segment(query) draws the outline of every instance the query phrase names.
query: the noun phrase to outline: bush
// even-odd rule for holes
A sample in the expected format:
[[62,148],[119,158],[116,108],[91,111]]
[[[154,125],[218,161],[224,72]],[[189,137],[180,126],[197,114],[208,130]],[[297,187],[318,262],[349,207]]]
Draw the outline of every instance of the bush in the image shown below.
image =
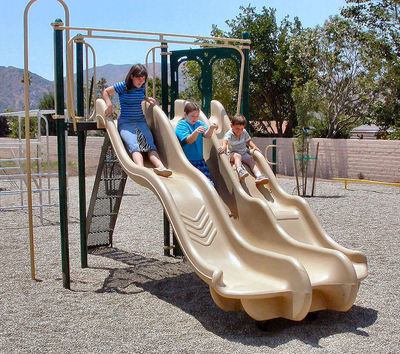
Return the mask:
[[10,129],[8,123],[8,119],[5,117],[1,117],[0,115],[0,137],[5,137],[9,135],[10,133]]
[[[19,138],[19,119],[16,117],[10,117],[8,121],[8,123],[10,130],[10,135],[8,135],[12,138]],[[30,138],[35,138],[38,136],[37,117],[31,117],[30,120]],[[23,116],[21,119],[21,138],[24,139],[25,137],[25,119]]]

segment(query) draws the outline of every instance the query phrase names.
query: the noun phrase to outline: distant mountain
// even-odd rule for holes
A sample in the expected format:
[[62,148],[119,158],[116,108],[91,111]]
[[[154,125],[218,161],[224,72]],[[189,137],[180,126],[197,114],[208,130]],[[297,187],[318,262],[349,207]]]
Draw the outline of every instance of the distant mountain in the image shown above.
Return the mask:
[[[8,67],[0,66],[0,113],[7,109],[18,110],[24,110],[24,85],[21,81],[23,78],[24,70],[10,66]],[[32,79],[30,87],[30,103],[32,108],[37,108],[38,103],[43,94],[54,90],[54,82],[45,79],[40,76],[33,73],[29,73]]]
[[[117,82],[125,80],[125,78],[130,69],[132,65],[131,64],[115,65],[111,64],[107,64],[96,68],[96,78],[98,81],[101,77],[105,78],[108,84],[111,85]],[[156,62],[156,68],[155,72],[157,77],[161,77],[161,64]],[[152,64],[150,64],[149,69],[149,78],[152,78]],[[93,74],[93,67],[89,71],[90,78]]]
[[[24,70],[10,66],[8,67],[0,66],[0,112],[10,109],[15,111],[24,110],[24,86],[22,81]],[[96,68],[96,77],[97,81],[102,77],[106,79],[108,86],[124,80],[131,67],[131,64],[119,65],[108,64]],[[36,74],[30,73],[32,79],[30,87],[30,101],[31,109],[37,108],[39,101],[44,94],[48,92],[54,92],[54,82],[47,80]],[[161,77],[161,64],[156,62],[156,76]],[[180,91],[184,90],[186,86],[181,78],[179,86]],[[152,64],[150,64],[149,71],[149,77],[152,78]],[[93,69],[89,69],[90,79],[93,73]],[[184,77],[180,71],[180,78]]]
[[[105,64],[107,65],[101,66],[96,68],[96,76],[97,82],[103,76],[106,80],[108,85],[111,85],[117,82],[126,80],[125,78],[131,67],[131,64],[117,65],[109,64]],[[179,90],[182,91],[187,87],[183,79],[182,70],[182,64],[179,69]],[[161,77],[161,63],[156,63],[155,73],[157,77]],[[153,78],[153,65],[149,63],[149,78]],[[93,74],[93,69],[89,69],[90,78]],[[170,83],[170,78],[168,75],[168,83]]]

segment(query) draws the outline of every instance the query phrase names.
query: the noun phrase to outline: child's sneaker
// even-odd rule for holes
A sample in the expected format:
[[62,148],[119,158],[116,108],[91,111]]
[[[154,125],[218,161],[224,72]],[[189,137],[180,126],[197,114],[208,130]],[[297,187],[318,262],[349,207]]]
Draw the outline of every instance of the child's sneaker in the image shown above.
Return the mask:
[[255,179],[255,183],[258,184],[265,184],[269,183],[269,179],[265,175],[261,175],[259,176]]
[[171,175],[172,173],[172,171],[171,170],[164,167],[159,167],[157,168],[153,168],[153,170],[156,174],[160,176],[167,177]]
[[244,180],[249,174],[246,169],[245,170],[242,166],[241,168],[238,168],[237,171],[239,178],[240,181]]

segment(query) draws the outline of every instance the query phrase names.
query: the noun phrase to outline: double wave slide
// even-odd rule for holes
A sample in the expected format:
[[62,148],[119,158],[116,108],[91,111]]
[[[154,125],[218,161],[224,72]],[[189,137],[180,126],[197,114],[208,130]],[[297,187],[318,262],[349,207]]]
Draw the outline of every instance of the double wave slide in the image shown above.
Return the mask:
[[260,321],[280,317],[300,321],[311,311],[330,309],[341,311],[348,311],[354,303],[360,283],[367,275],[366,257],[361,253],[349,250],[335,243],[323,230],[316,217],[303,199],[286,194],[279,186],[273,173],[260,152],[251,152],[263,173],[269,176],[270,182],[266,185],[256,185],[252,176],[240,182],[226,155],[219,155],[217,151],[225,132],[229,129],[229,119],[220,103],[212,100],[210,121],[201,111],[200,119],[207,123],[216,122],[219,127],[210,139],[204,139],[204,156],[215,184],[215,189],[206,177],[188,161],[174,132],[177,122],[182,119],[185,101],[179,99],[175,103],[176,118],[169,120],[160,107],[143,103],[143,109],[147,122],[153,134],[162,162],[174,173],[169,177],[161,177],[155,174],[151,168],[137,166],[126,151],[117,129],[116,122],[104,116],[106,106],[103,100],[97,100],[96,105],[98,124],[106,129],[120,164],[130,178],[153,191],[161,202],[172,226],[185,257],[198,276],[209,285],[211,295],[216,304],[225,311],[245,310],[253,319]]

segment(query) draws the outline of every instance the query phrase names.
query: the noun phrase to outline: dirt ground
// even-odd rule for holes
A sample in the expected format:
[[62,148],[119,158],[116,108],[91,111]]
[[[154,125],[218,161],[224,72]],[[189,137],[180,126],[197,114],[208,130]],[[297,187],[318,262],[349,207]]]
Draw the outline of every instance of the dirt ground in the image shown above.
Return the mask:
[[[332,238],[344,246],[364,252],[368,258],[369,275],[362,283],[354,306],[348,312],[318,311],[299,322],[277,319],[257,324],[245,312],[224,312],[217,307],[211,298],[208,288],[182,259],[162,256],[162,209],[156,197],[149,191],[130,181],[127,185],[114,235],[114,247],[100,249],[89,254],[89,268],[80,268],[78,193],[77,177],[71,177],[69,181],[69,243],[71,282],[71,290],[63,289],[60,254],[60,228],[57,208],[46,209],[42,226],[37,209],[34,217],[35,253],[37,282],[30,279],[27,215],[24,210],[0,212],[0,317],[0,352],[47,353],[87,352],[138,353],[150,352],[249,353],[273,352],[292,353],[328,352],[337,353],[349,352],[353,353],[368,352],[394,353],[400,350],[400,323],[398,312],[400,305],[400,259],[399,255],[400,207],[399,189],[373,185],[350,184],[348,190],[343,189],[343,183],[317,181],[316,197],[307,200]],[[288,193],[293,194],[296,188],[293,179],[279,178],[279,182]],[[89,200],[94,177],[87,177],[87,200]]]

